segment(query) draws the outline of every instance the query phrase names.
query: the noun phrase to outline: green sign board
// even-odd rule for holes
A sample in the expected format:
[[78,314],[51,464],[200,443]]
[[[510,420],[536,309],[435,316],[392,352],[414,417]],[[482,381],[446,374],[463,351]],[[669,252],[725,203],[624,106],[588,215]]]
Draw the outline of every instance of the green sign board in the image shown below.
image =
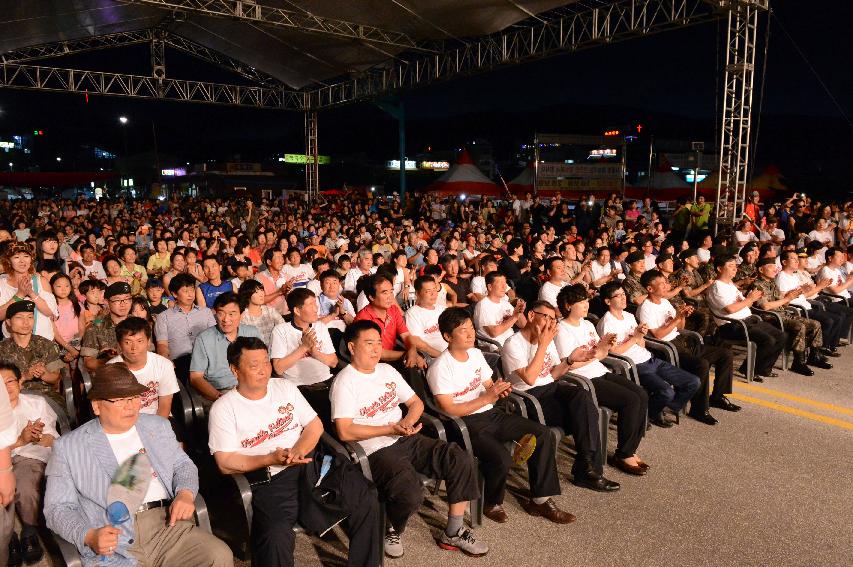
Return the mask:
[[[282,161],[286,163],[299,164],[304,164],[312,162],[314,157],[303,154],[284,154],[284,158],[279,158],[279,161]],[[329,164],[331,160],[330,156],[318,155],[318,164]]]

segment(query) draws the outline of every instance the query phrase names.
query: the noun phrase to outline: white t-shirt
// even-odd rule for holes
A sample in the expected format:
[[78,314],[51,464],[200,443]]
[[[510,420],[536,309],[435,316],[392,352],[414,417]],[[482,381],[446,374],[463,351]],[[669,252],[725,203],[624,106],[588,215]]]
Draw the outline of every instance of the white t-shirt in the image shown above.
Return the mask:
[[[273,378],[268,381],[266,396],[258,400],[248,400],[235,389],[226,393],[213,403],[209,417],[209,447],[212,454],[219,452],[234,452],[246,455],[267,455],[277,448],[290,449],[298,440],[303,430],[317,415],[299,391],[297,386],[286,380]],[[287,467],[271,466],[270,473],[275,474]]]
[[[350,418],[357,425],[384,426],[399,422],[403,415],[399,405],[407,402],[415,396],[414,391],[394,368],[384,363],[379,363],[372,373],[366,374],[356,370],[353,366],[349,365],[339,372],[333,381],[330,393],[332,419]],[[392,435],[375,437],[358,442],[369,455],[396,442],[399,436]]]
[[410,333],[414,336],[420,337],[431,347],[441,352],[445,351],[448,345],[440,333],[438,323],[438,318],[445,309],[436,305],[433,309],[427,309],[416,305],[409,308],[405,314],[405,321]]
[[[328,380],[331,376],[331,370],[327,365],[306,353],[305,357],[299,360],[284,372],[284,377],[296,385],[309,385]],[[278,359],[286,357],[298,348],[302,340],[302,331],[289,322],[285,322],[276,325],[273,329],[271,336],[270,359]],[[318,321],[310,325],[316,336],[320,352],[324,354],[333,354],[335,350],[327,328],[324,323]]]
[[[178,392],[179,388],[173,364],[171,360],[155,353],[148,352],[145,366],[141,370],[130,370],[140,384],[147,387],[148,391],[142,394],[142,404],[139,412],[149,414],[156,414],[159,406],[159,397],[172,395]],[[123,362],[121,355],[108,360],[108,364]]]
[[[719,280],[715,280],[713,284],[706,290],[706,301],[713,314],[720,315],[735,319],[744,319],[752,315],[749,307],[745,307],[734,313],[727,313],[724,307],[743,300],[745,298],[733,283],[723,282]],[[729,322],[715,317],[715,322],[719,325],[724,325]]]
[[[600,339],[593,325],[590,321],[583,319],[578,326],[572,326],[565,320],[561,320],[558,326],[558,332],[555,338],[555,345],[561,360],[569,357],[576,348],[584,347],[588,349],[595,349]],[[595,360],[583,366],[571,368],[570,372],[592,379],[603,375],[609,371],[600,361]]]
[[702,248],[697,248],[697,255],[701,263],[706,263],[710,261],[710,250]]
[[[465,403],[478,398],[485,390],[484,382],[490,382],[493,372],[480,350],[476,348],[472,348],[467,351],[468,361],[462,362],[453,357],[450,352],[446,350],[437,358],[432,363],[427,373],[427,379],[433,395],[451,395],[454,404]],[[480,413],[492,409],[493,404],[487,404],[472,413]]]
[[[599,334],[602,335],[609,333],[613,333],[616,337],[614,346],[620,346],[630,340],[638,325],[634,315],[627,311],[623,311],[621,321],[609,311],[598,322],[597,329]],[[636,364],[640,364],[646,362],[652,358],[652,354],[647,349],[635,343],[622,354],[632,360]]]
[[610,275],[612,268],[612,264],[609,262],[603,266],[597,261],[593,261],[590,265],[590,276],[592,281],[598,280],[606,276]]
[[[18,405],[11,410],[15,421],[16,439],[27,425],[29,421],[40,419],[44,425],[42,433],[58,439],[60,435],[56,429],[56,422],[57,416],[43,396],[20,393],[18,397]],[[33,443],[25,445],[12,450],[12,456],[19,456],[37,460],[47,463],[51,454],[51,447],[47,447]]]
[[653,254],[644,254],[645,271],[649,271],[653,269],[656,269],[656,265],[657,255]]
[[93,260],[92,264],[90,266],[86,266],[81,260],[80,264],[83,268],[84,272],[84,279],[89,277],[90,274],[95,274],[96,278],[100,280],[105,280],[107,276],[105,271],[101,262],[97,260]]
[[282,269],[282,274],[284,274],[286,281],[294,278],[293,287],[305,287],[314,276],[314,272],[312,268],[309,264],[301,264],[295,267],[287,263]]
[[[360,268],[354,267],[349,270],[346,275],[343,286],[344,291],[348,291],[355,292],[358,280],[364,275]],[[374,274],[377,268],[373,267],[369,270],[369,274]]]
[[[657,329],[670,323],[676,317],[677,311],[666,298],[661,298],[660,303],[657,304],[647,299],[638,307],[636,319],[641,323],[645,323],[650,329]],[[668,334],[660,339],[666,341],[673,341],[679,334],[677,327],[674,327]]]
[[558,352],[553,342],[547,346],[542,368],[533,385],[529,385],[515,374],[516,370],[526,367],[533,359],[538,349],[538,344],[532,344],[525,339],[521,332],[517,332],[507,339],[501,352],[501,358],[505,376],[508,376],[513,388],[523,391],[536,387],[546,385],[554,381],[550,371],[561,361]]
[[[124,433],[116,434],[105,433],[107,439],[115,456],[119,466],[132,456],[143,451],[144,447],[135,425]],[[169,499],[170,497],[162,481],[152,469],[152,478],[145,496],[143,499],[143,503],[161,500]]]
[[[781,271],[776,275],[775,280],[777,287],[781,294],[785,294],[789,291],[797,288],[801,286],[800,278],[795,274],[789,274],[783,271]],[[800,306],[806,309],[811,309],[811,305],[810,303],[803,294],[799,294],[795,299],[791,301],[791,304]]]
[[[473,318],[476,330],[490,336],[484,327],[497,325],[509,318],[512,317],[514,310],[513,306],[504,298],[500,301],[496,303],[487,296],[480,301],[476,303]],[[511,326],[501,334],[492,338],[503,345],[504,343],[514,332]]]
[[[826,266],[824,266],[821,270],[818,277],[819,280],[826,279],[833,280],[831,285],[835,286],[844,284],[846,279],[839,269]],[[851,298],[849,288],[842,291],[837,295],[847,298]],[[836,301],[841,301],[836,299],[832,298]]]
[[474,276],[471,280],[471,292],[477,294],[485,296],[487,293],[487,289],[484,276]]
[[322,292],[321,282],[317,279],[312,279],[306,284],[307,289],[313,292],[315,296],[319,296]]
[[567,284],[563,282],[559,285],[555,284],[550,281],[546,281],[541,287],[537,299],[547,301],[554,307],[557,308],[557,297],[562,288]]
[[753,241],[757,241],[757,237],[753,232],[735,231],[734,236],[736,241],[741,248],[744,245],[740,243],[747,243]]
[[833,232],[828,230],[822,231],[813,230],[808,233],[809,240],[813,241],[817,241],[829,246],[834,245],[835,238]]

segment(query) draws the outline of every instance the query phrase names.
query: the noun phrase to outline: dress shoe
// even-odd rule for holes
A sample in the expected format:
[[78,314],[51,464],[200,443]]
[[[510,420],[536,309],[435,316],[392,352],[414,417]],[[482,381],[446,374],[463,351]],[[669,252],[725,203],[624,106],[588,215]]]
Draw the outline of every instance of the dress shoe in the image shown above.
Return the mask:
[[819,356],[814,355],[809,358],[807,364],[814,367],[827,370],[833,368],[833,365],[824,358]]
[[841,355],[836,347],[831,347],[827,348],[824,348],[819,351],[825,356],[834,357],[840,357]]
[[713,417],[709,412],[705,412],[702,414],[689,414],[690,417],[695,420],[708,425],[716,425],[719,421]]
[[594,491],[603,492],[613,492],[619,490],[620,486],[617,482],[611,481],[598,474],[593,475],[581,474],[573,475],[571,482],[575,485],[583,488],[587,488]]
[[771,370],[771,371],[766,372],[761,374],[756,373],[756,377],[767,378],[775,378],[779,376],[779,374]]
[[508,517],[504,509],[501,504],[496,504],[496,505],[485,507],[483,511],[484,516],[498,523],[505,523],[508,521]]
[[637,460],[639,466],[645,470],[648,470],[650,467],[651,469],[650,465],[644,462],[637,457],[634,458]]
[[37,535],[32,535],[21,538],[21,554],[25,563],[28,565],[34,564],[40,561],[43,556],[43,550]]
[[802,360],[795,360],[792,364],[790,368],[792,372],[806,376],[814,376],[814,371],[807,366]]
[[676,425],[672,422],[667,420],[661,415],[653,417],[649,419],[650,423],[662,428],[670,428]]
[[725,396],[721,396],[718,398],[711,398],[709,401],[709,405],[712,407],[721,409],[726,411],[735,412],[740,411],[742,407],[730,402]]
[[614,456],[608,457],[608,464],[613,467],[618,469],[625,473],[637,476],[642,476],[646,474],[648,469],[641,466],[630,465],[622,459],[620,459]]
[[533,516],[541,516],[557,524],[567,524],[575,521],[576,517],[572,514],[559,509],[553,501],[554,500],[550,498],[541,504],[537,504],[531,499],[524,502],[523,507],[527,513]]
[[13,532],[9,544],[8,567],[20,567],[23,563],[23,556],[22,556],[20,543],[17,534]]

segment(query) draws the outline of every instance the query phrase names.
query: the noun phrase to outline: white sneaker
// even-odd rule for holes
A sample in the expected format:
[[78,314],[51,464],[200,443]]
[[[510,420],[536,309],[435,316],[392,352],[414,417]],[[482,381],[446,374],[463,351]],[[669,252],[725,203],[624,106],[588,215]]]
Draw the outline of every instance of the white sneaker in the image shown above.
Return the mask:
[[455,536],[448,536],[445,531],[441,531],[441,534],[438,540],[438,544],[442,549],[454,551],[461,551],[467,555],[477,557],[483,556],[487,554],[489,550],[488,546],[483,542],[476,540],[473,531],[463,526],[459,530]]
[[386,532],[384,540],[384,550],[387,557],[394,558],[401,558],[404,554],[403,546],[401,540],[401,534],[397,533],[393,528],[389,528]]

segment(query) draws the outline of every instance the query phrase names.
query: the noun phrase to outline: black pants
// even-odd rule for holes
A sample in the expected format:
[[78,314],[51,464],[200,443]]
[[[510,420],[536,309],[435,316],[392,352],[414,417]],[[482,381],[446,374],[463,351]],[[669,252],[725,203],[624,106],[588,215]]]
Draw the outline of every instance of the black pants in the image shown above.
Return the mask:
[[561,494],[555,459],[556,441],[549,428],[529,419],[492,408],[488,411],[469,415],[462,418],[469,430],[473,451],[479,462],[480,470],[484,477],[484,506],[503,504],[507,475],[512,463],[511,453],[504,444],[516,440],[527,434],[536,436],[536,447],[534,453],[527,462],[530,489],[533,497],[546,497]]
[[373,478],[381,500],[386,503],[386,514],[391,525],[398,533],[402,533],[410,516],[417,511],[423,501],[423,492],[418,473],[445,480],[449,504],[479,499],[479,493],[476,468],[473,461],[464,450],[454,443],[449,443],[416,434],[398,439],[395,443],[371,454],[368,458]]
[[541,404],[547,426],[560,426],[573,437],[578,456],[573,467],[573,473],[585,472],[583,468],[586,460],[593,464],[598,473],[602,473],[605,454],[600,456],[600,438],[598,426],[598,412],[591,395],[588,391],[574,384],[562,380],[529,389],[527,393],[537,398]]
[[[808,313],[810,318],[818,320],[821,324],[824,335],[824,342],[826,347],[837,347],[839,339],[848,337],[853,319],[853,310],[845,305],[844,302],[839,301],[837,302],[824,302],[825,310],[811,309]],[[827,336],[827,330],[825,326],[825,322],[830,322],[834,324],[831,332],[831,336]]]
[[[286,469],[273,477],[269,483],[257,485],[252,490],[253,517],[251,531],[252,567],[293,567],[295,535],[292,529],[297,520],[299,512],[299,489],[302,467],[295,466]],[[366,498],[347,511],[349,515],[344,524],[350,540],[347,566],[378,566],[381,560],[378,541],[379,504],[375,498]]]
[[620,459],[628,458],[635,454],[641,440],[645,434],[645,420],[648,409],[648,395],[644,388],[622,376],[608,372],[591,380],[593,384],[599,404],[612,410],[617,414],[617,431],[618,443],[614,456]]
[[325,429],[334,431],[331,418],[331,407],[329,395],[329,388],[331,380],[307,386],[299,386],[298,389],[309,404],[318,415]]
[[[766,376],[770,374],[787,340],[787,336],[784,331],[771,324],[764,321],[759,317],[754,315],[742,320],[747,326],[750,340],[756,343],[755,373],[761,376]],[[717,333],[720,337],[727,340],[746,340],[742,326],[736,323],[729,323],[718,327]]]
[[[697,341],[695,345],[684,335],[679,335],[672,342],[678,352],[680,365],[689,372],[699,377],[701,381],[700,387],[691,400],[690,415],[702,415],[709,410],[709,397],[719,399],[732,392],[733,370],[733,358],[731,352],[725,348],[701,344]],[[709,379],[711,366],[715,371],[714,392],[710,393]]]

